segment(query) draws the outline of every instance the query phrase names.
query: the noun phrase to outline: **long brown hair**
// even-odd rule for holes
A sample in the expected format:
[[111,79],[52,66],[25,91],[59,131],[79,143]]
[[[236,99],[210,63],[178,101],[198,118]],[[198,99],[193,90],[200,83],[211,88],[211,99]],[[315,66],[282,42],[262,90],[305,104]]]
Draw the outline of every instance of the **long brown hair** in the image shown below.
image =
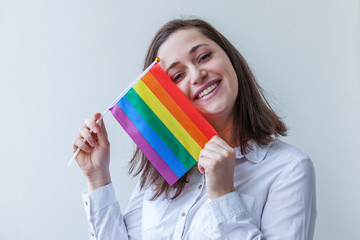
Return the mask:
[[[287,129],[284,123],[273,110],[265,98],[262,89],[257,82],[245,59],[229,41],[211,25],[205,21],[200,19],[191,19],[187,20],[181,19],[175,19],[165,24],[155,35],[149,47],[144,64],[144,69],[152,63],[157,56],[158,49],[168,38],[172,34],[177,31],[181,30],[194,28],[219,45],[225,52],[229,58],[233,66],[237,76],[239,89],[234,108],[235,113],[233,131],[233,140],[240,148],[243,155],[250,150],[250,140],[260,145],[266,145],[276,137],[280,135],[285,136]],[[141,188],[148,186],[153,186],[155,191],[153,197],[154,200],[164,193],[168,198],[171,192],[176,191],[172,195],[173,199],[179,196],[187,181],[187,173],[182,177],[171,187],[167,183],[151,164],[141,151],[137,148],[130,162],[130,166],[129,173],[133,173],[137,175],[141,173],[140,184]]]

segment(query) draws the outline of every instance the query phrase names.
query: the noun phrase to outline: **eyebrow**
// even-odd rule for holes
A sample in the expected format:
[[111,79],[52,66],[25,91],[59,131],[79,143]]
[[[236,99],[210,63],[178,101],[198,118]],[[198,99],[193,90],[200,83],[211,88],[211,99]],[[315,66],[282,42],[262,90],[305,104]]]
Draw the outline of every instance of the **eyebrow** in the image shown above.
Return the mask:
[[203,46],[207,46],[210,44],[203,43],[201,44],[199,44],[191,48],[191,51],[190,49],[189,54],[191,54],[195,52],[199,47]]
[[[207,46],[210,44],[204,43],[196,45],[190,49],[189,54],[190,55],[194,53],[199,47],[203,46]],[[177,61],[177,62],[172,63],[167,69],[165,72],[167,75],[169,70],[170,70],[180,63],[180,62]]]

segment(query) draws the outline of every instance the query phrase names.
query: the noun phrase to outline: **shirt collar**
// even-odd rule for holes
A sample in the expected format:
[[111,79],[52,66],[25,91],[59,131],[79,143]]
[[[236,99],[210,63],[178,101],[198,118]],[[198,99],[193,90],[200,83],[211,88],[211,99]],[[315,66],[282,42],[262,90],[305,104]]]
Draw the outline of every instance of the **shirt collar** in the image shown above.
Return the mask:
[[240,159],[240,158],[244,157],[249,161],[256,164],[261,162],[264,160],[269,149],[272,144],[272,142],[269,143],[269,144],[262,146],[259,145],[254,142],[251,142],[250,147],[251,145],[251,150],[247,153],[244,155],[241,153],[240,146],[236,147],[235,149],[236,155],[236,159]]

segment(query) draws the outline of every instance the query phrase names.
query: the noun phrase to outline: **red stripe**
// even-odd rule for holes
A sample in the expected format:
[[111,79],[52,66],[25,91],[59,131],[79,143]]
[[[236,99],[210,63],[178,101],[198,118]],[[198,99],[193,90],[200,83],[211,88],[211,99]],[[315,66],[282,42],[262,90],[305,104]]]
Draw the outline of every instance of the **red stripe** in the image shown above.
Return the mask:
[[180,89],[172,81],[161,68],[157,63],[149,70],[162,86],[172,97],[175,101],[181,108],[196,126],[203,132],[206,137],[210,140],[213,136],[218,135],[214,128],[207,121],[195,108]]
[[208,141],[208,138],[204,134],[186,114],[181,108],[169,94],[162,86],[157,79],[153,76],[151,72],[149,72],[143,76],[142,80],[152,92],[159,100],[169,112],[182,126],[186,132],[190,134],[190,135],[198,144],[202,149]]

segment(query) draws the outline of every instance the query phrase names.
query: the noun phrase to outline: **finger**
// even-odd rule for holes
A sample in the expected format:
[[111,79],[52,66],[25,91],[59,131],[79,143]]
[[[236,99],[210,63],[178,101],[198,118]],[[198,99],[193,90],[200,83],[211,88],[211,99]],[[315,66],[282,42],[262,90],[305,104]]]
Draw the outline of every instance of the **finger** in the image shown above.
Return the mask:
[[205,148],[201,150],[200,153],[199,158],[214,158],[219,155],[217,150],[219,149],[217,149]]
[[202,149],[204,150],[201,150],[199,155],[198,164],[197,166],[199,171],[202,173],[206,172],[206,169],[213,164],[214,160],[212,153],[215,153],[210,150],[208,150]]
[[213,160],[209,158],[201,157],[203,158],[199,158],[198,165],[197,164],[198,169],[201,173],[205,173],[209,172],[209,170],[213,165]]
[[235,150],[227,145],[227,143],[217,142],[209,142],[201,152],[201,156],[204,158],[210,158],[220,162],[227,161],[233,159],[235,159]]
[[234,149],[229,145],[221,138],[217,136],[215,136],[210,140],[209,140],[207,144],[206,144],[204,148],[211,149],[213,149],[215,151],[220,150],[231,151]]
[[94,121],[96,122],[102,115],[102,114],[98,112],[94,114]]
[[97,133],[98,133],[100,129],[98,125],[97,126],[96,121],[97,120],[88,118],[84,120],[84,123],[87,128],[89,128],[92,132]]
[[[104,122],[102,118],[101,121],[99,121],[98,125],[97,123],[98,129],[96,130],[103,131],[105,135],[107,135]],[[95,115],[94,113],[94,121],[97,122],[98,120],[102,115],[100,113],[96,113]]]
[[76,138],[74,138],[72,142],[72,148],[74,153],[77,149],[78,147],[79,146],[75,145],[75,142]]
[[209,142],[205,144],[204,149],[206,150],[210,150],[215,151],[219,149],[222,149],[222,146],[217,143],[213,141],[209,141]]
[[90,151],[91,153],[91,147],[85,142],[84,142],[82,138],[78,137],[76,137],[75,139],[74,137],[73,144],[73,150],[74,152],[79,148],[85,152],[89,153]]
[[[98,134],[97,132],[98,139],[101,145],[107,143],[108,141],[108,135],[106,129],[105,124],[103,120],[103,119],[97,124],[99,128]],[[96,113],[94,116],[94,120],[97,121],[101,116],[101,114],[100,113]]]
[[81,126],[79,130],[79,136],[85,139],[86,139],[86,140],[90,146],[95,147],[97,143],[97,140],[94,138],[93,133],[91,133],[89,129],[87,127],[83,126]]
[[205,172],[205,168],[203,167],[199,164],[197,166],[200,173],[204,173]]

